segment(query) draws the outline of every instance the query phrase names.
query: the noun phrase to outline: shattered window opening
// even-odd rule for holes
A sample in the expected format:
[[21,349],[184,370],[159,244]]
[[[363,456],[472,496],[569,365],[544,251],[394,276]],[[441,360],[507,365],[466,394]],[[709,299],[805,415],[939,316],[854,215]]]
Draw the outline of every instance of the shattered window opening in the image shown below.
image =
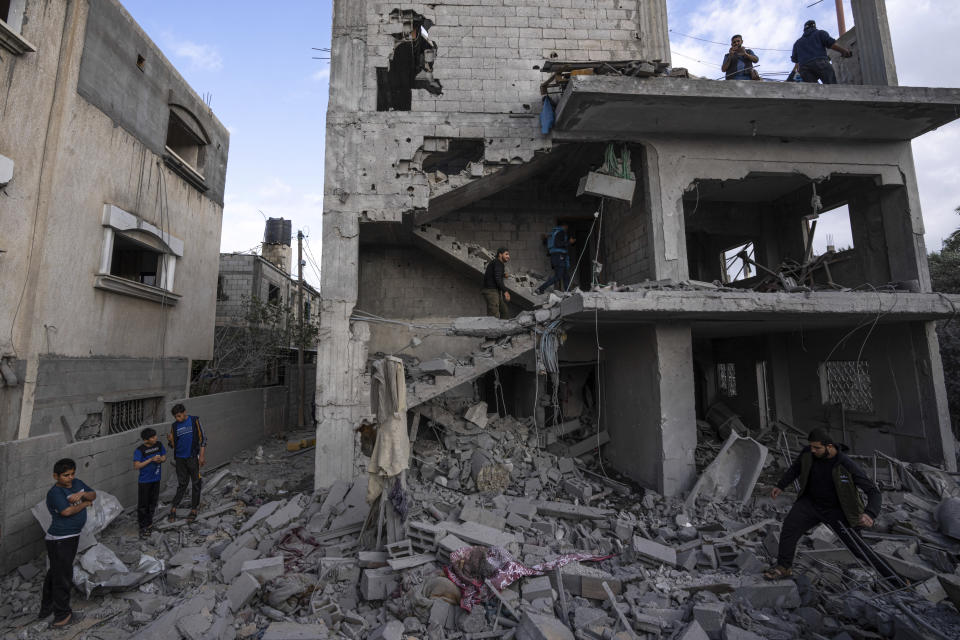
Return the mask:
[[162,253],[120,233],[114,234],[110,274],[115,276],[153,286],[158,286]]
[[274,284],[268,284],[268,294],[267,299],[268,303],[276,305],[281,302],[280,287]]
[[[437,150],[428,153],[422,163],[422,170],[427,173],[439,171],[447,175],[454,175],[466,170],[472,163],[482,163],[484,158],[484,141],[479,139],[435,139],[432,141]],[[425,148],[429,142],[425,139]]]
[[207,142],[197,130],[200,126],[186,121],[187,115],[182,116],[171,109],[169,115],[167,135],[165,144],[168,151],[184,162],[199,175],[205,162],[205,158]]
[[107,414],[108,434],[116,434],[132,430],[155,422],[155,412],[161,398],[140,398],[122,401],[105,403],[105,412]]
[[747,279],[753,275],[751,262],[755,261],[755,250],[754,243],[751,241],[724,251],[720,256],[723,272],[724,283],[734,282]]
[[874,409],[873,404],[871,380],[868,362],[860,361],[831,361],[821,364],[821,389],[823,402],[829,405],[840,406],[846,411],[866,413],[873,413]]
[[736,368],[734,363],[717,363],[717,383],[720,394],[726,397],[733,398],[737,396],[736,373]]
[[827,211],[820,212],[817,216],[808,216],[803,219],[803,235],[805,245],[809,243],[812,234],[813,256],[819,256],[828,253],[838,253],[855,248],[850,220],[850,213],[847,204]]
[[377,67],[377,111],[409,111],[412,107],[413,89],[424,89],[433,95],[441,95],[443,85],[432,76],[438,49],[437,43],[429,37],[428,29],[434,26],[432,22],[414,11],[395,9],[390,15],[392,22],[402,23],[399,33],[392,34],[395,41],[393,52],[389,55],[389,67]]

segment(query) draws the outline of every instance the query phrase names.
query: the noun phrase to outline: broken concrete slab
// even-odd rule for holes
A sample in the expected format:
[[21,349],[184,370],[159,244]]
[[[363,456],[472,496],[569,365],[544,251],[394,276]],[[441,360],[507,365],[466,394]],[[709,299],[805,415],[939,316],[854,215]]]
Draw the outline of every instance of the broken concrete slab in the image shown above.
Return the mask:
[[693,617],[708,637],[712,640],[721,640],[726,613],[726,604],[718,602],[716,603],[701,603],[693,607]]
[[695,620],[690,623],[679,637],[679,640],[715,640],[710,637],[696,620]]
[[480,402],[468,408],[463,417],[467,421],[481,428],[486,427],[488,422],[488,407],[486,402]]
[[238,612],[250,602],[260,589],[260,582],[253,576],[243,571],[233,582],[227,592],[227,598],[231,611]]
[[329,637],[329,632],[325,624],[322,622],[303,624],[292,622],[272,622],[267,628],[259,640],[327,640]]
[[658,566],[665,564],[671,567],[676,566],[677,560],[677,556],[676,552],[673,548],[639,536],[634,536],[632,542],[630,549],[633,558],[651,566]]
[[792,609],[797,608],[802,605],[796,583],[792,580],[780,580],[767,582],[742,585],[735,591],[734,596],[747,602],[755,608],[774,608],[778,607]]
[[221,572],[222,580],[226,583],[231,583],[235,577],[239,574],[245,562],[259,558],[261,554],[257,549],[241,548],[221,567]]
[[723,640],[764,640],[763,636],[761,636],[753,632],[731,624],[727,624],[724,629],[723,636]]
[[517,545],[520,541],[516,534],[504,532],[475,522],[455,523],[444,522],[441,526],[449,533],[469,543],[487,546],[498,546],[505,547]]
[[743,503],[749,500],[767,457],[767,447],[749,437],[741,437],[732,432],[715,458],[699,477],[685,502],[689,506],[694,504],[699,496],[711,500],[733,499]]
[[451,357],[445,357],[422,362],[418,367],[421,374],[448,376],[453,376],[456,372],[456,361]]
[[614,510],[585,506],[580,506],[567,503],[551,501],[541,501],[536,503],[537,515],[568,519],[577,521],[586,519],[597,520],[605,520],[616,515]]
[[276,530],[285,526],[302,513],[304,508],[302,494],[292,497],[289,502],[266,518],[265,523],[272,530]]
[[388,566],[383,568],[365,569],[362,573],[360,583],[360,589],[362,597],[367,601],[376,600],[384,600],[390,595],[399,583],[400,576]]
[[261,505],[257,510],[241,527],[240,532],[243,533],[249,530],[273,514],[283,503],[283,501],[275,501]]
[[524,613],[516,630],[515,640],[575,640],[575,635],[559,619],[549,616],[530,613]]
[[272,579],[280,576],[284,574],[284,559],[283,555],[266,558],[261,558],[248,560],[243,563],[240,568],[240,572],[249,574],[258,580],[261,585]]

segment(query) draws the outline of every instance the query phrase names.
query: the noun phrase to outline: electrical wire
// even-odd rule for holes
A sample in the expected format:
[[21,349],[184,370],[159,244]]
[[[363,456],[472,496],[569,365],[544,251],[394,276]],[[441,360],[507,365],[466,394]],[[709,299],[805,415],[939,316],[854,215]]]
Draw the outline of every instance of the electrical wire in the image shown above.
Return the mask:
[[[719,42],[680,32],[673,29],[669,29],[669,32],[684,37],[691,39],[727,47],[732,46],[728,43]],[[770,51],[777,52],[792,53],[792,50],[772,48],[756,47],[747,47],[744,44],[744,48],[748,48],[752,50],[761,51]]]

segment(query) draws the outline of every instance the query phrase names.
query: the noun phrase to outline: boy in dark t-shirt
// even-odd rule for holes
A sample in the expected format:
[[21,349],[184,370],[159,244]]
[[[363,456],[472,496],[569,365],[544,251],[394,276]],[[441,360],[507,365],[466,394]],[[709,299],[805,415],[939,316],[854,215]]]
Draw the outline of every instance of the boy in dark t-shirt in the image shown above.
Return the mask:
[[77,466],[73,460],[64,458],[56,462],[53,469],[55,484],[47,493],[46,504],[53,521],[44,536],[50,565],[43,584],[41,606],[38,619],[43,619],[53,614],[54,620],[51,626],[55,628],[64,628],[73,621],[74,615],[70,607],[70,595],[73,573],[73,563],[78,547],[79,538],[87,517],[86,510],[96,498],[96,492],[75,476]]
[[201,494],[201,483],[200,468],[205,465],[205,450],[207,442],[199,417],[188,415],[183,404],[177,404],[172,407],[171,412],[175,419],[168,434],[168,443],[173,448],[178,484],[177,491],[172,501],[168,518],[169,522],[175,522],[177,517],[177,508],[185,495],[188,483],[192,483],[190,511],[186,522],[191,523],[197,518]]
[[140,539],[147,537],[159,499],[162,464],[166,459],[166,450],[158,441],[157,432],[151,428],[146,428],[141,433],[142,444],[134,451],[134,469],[139,471],[138,486],[138,500],[137,513]]

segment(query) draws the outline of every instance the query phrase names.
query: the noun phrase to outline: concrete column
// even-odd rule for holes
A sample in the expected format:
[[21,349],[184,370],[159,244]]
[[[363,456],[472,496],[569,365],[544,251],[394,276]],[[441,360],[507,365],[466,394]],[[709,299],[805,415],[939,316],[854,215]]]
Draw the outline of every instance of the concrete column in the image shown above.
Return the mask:
[[697,441],[691,331],[687,325],[669,325],[643,326],[602,332],[600,345],[604,346],[601,385],[602,410],[600,426],[608,430],[611,440],[604,452],[615,468],[641,484],[668,496],[674,496],[689,490],[696,475],[694,455]]
[[857,44],[863,83],[869,85],[885,85],[894,86],[898,85],[895,63],[886,9],[885,0],[852,0],[852,9],[854,16]]
[[672,199],[671,194],[677,192],[674,188],[676,177],[672,173],[676,168],[663,158],[659,149],[651,143],[644,146],[643,165],[638,172],[643,177],[645,214],[650,216],[650,228],[652,232],[650,242],[653,271],[652,279],[665,279],[686,280],[689,276],[686,241],[685,222],[682,198]]
[[956,444],[952,431],[939,342],[935,328],[935,322],[916,323],[913,331],[914,349],[916,353],[916,363],[920,387],[921,408],[923,419],[925,442],[928,448],[929,460],[931,464],[943,464],[948,471],[957,471]]
[[638,28],[640,44],[640,57],[645,60],[659,60],[670,63],[671,58],[666,0],[638,0]]

